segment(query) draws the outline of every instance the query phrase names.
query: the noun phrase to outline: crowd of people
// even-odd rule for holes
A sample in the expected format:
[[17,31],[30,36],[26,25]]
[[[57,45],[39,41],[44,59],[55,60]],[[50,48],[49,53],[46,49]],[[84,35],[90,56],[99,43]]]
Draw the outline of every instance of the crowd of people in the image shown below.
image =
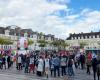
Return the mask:
[[70,55],[59,55],[58,52],[52,52],[48,54],[47,52],[39,52],[38,54],[33,51],[32,52],[25,54],[8,55],[6,54],[0,54],[0,69],[5,69],[9,68],[8,69],[14,65],[15,65],[14,63],[16,63],[16,67],[17,70],[22,71],[27,74],[28,73],[32,73],[37,75],[38,76],[46,76],[48,78],[49,76],[54,77],[62,77],[67,75],[68,76],[75,76],[76,72],[77,69],[79,68],[83,70],[86,69],[87,74],[91,75],[91,66],[93,71],[94,80],[96,80],[96,73],[98,77],[98,80],[99,80],[100,72],[100,56],[90,54],[90,53],[87,55],[83,53],[79,53],[79,55],[74,55],[76,54]]

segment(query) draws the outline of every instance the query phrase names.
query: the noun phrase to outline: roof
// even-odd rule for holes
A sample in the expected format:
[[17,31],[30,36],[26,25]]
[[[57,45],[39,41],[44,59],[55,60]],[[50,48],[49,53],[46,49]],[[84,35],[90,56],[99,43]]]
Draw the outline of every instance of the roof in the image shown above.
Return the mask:
[[69,40],[72,38],[70,37],[79,37],[83,36],[83,37],[87,36],[100,35],[100,32],[95,32],[85,33],[81,32],[83,33],[74,34],[76,33],[72,34],[70,34],[70,36],[66,39]]
[[0,27],[0,34],[5,34],[5,28],[4,27]]

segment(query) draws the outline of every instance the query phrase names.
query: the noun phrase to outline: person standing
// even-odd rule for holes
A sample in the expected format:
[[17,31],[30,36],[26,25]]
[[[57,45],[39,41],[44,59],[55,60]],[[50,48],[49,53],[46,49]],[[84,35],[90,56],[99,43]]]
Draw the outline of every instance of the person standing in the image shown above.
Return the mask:
[[83,53],[80,55],[80,58],[81,68],[83,71],[85,64],[85,57]]
[[56,77],[56,71],[58,73],[58,77],[60,77],[60,58],[56,55],[54,58],[54,77]]
[[29,67],[30,60],[29,56],[26,56],[25,63],[25,68],[24,72],[27,73],[29,72],[28,66]]
[[45,72],[47,79],[48,77],[48,76],[50,68],[50,61],[48,56],[46,56],[45,61]]
[[67,61],[66,56],[63,55],[61,58],[61,63],[60,61],[61,66],[61,70],[62,76],[66,75],[66,71]]
[[96,80],[97,67],[97,60],[95,56],[93,56],[92,63],[93,74],[94,80]]
[[4,65],[5,69],[6,69],[6,60],[5,56],[3,56],[2,61],[2,69]]
[[18,64],[18,70],[21,70],[22,63],[22,59],[20,55],[19,55],[17,60]]
[[50,68],[51,76],[54,75],[54,60],[53,55],[50,59]]
[[67,66],[68,64],[68,75],[70,76],[74,75],[73,67],[73,63],[72,59],[69,58],[68,62]]
[[2,58],[0,56],[0,69],[2,69]]
[[78,57],[76,55],[74,59],[75,65],[76,70],[78,67]]
[[99,80],[100,74],[100,54],[98,54],[97,59],[98,63],[97,61],[97,74],[98,80]]
[[89,59],[86,60],[87,70],[87,74],[89,74],[90,76],[91,71],[90,73],[91,64],[91,60]]
[[34,58],[31,54],[30,58],[29,69],[29,74],[32,70],[34,74]]
[[9,69],[11,64],[11,59],[9,55],[7,58],[8,69]]
[[38,76],[42,76],[43,71],[44,67],[44,62],[42,58],[42,56],[40,56],[40,57],[37,64],[37,74]]

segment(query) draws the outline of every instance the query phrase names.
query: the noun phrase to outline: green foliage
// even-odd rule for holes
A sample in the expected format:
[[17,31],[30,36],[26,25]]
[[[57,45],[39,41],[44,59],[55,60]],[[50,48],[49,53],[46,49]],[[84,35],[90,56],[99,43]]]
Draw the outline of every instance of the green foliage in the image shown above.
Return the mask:
[[48,42],[47,42],[44,40],[38,40],[38,44],[39,43],[41,44],[38,46],[42,47],[45,47]]
[[98,42],[98,45],[100,45],[100,42]]
[[12,43],[14,42],[9,39],[4,38],[0,38],[0,44],[3,45],[7,45],[14,44]]
[[66,43],[64,42],[61,42],[61,46],[65,49],[66,46],[70,46]]
[[51,44],[57,47],[57,46],[61,46],[64,47],[68,46],[67,42],[66,44],[65,41],[53,41]]
[[44,43],[40,43],[39,47],[40,46],[41,47],[45,47],[47,45]]
[[33,40],[29,39],[28,40],[28,45],[31,45],[35,42]]
[[87,45],[87,43],[86,42],[80,42],[80,48],[85,48],[83,47]]
[[48,43],[44,40],[38,40],[38,43]]
[[44,35],[42,32],[39,34],[40,36]]
[[57,41],[53,41],[51,44],[56,47],[59,46],[60,43]]

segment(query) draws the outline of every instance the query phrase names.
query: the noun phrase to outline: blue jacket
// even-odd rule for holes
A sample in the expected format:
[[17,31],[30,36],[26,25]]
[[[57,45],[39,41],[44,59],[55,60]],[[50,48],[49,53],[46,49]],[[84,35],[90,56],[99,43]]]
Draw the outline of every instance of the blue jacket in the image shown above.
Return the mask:
[[59,57],[55,57],[53,60],[54,67],[55,66],[60,66],[60,61]]

